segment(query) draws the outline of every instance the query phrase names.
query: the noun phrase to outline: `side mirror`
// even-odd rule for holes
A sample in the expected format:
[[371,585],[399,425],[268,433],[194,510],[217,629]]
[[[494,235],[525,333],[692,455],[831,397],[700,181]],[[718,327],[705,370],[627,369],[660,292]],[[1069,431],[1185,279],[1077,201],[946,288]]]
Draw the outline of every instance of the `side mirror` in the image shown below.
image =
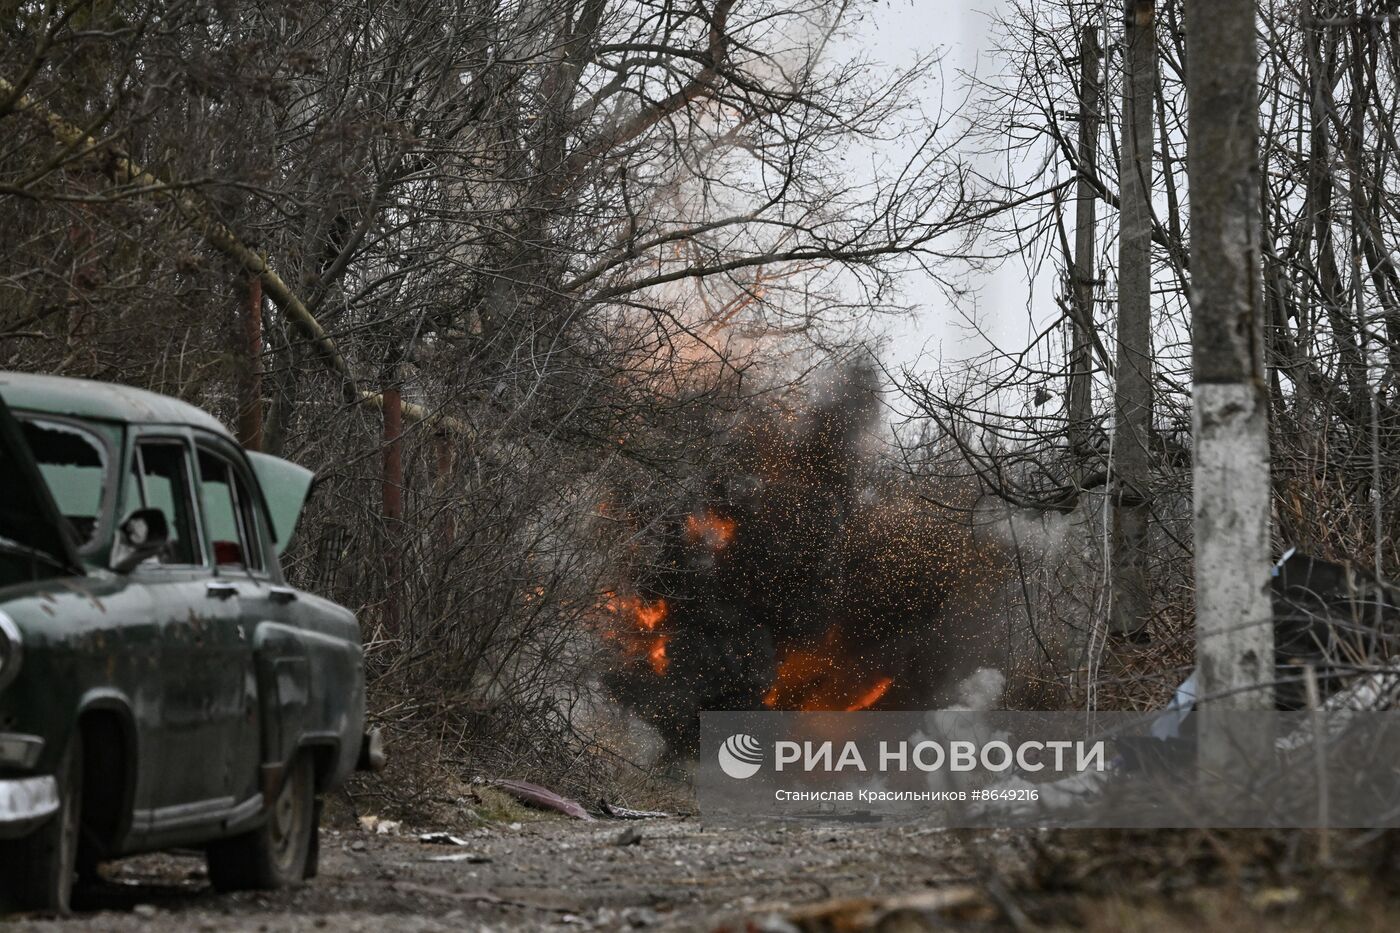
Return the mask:
[[164,552],[169,542],[169,526],[162,511],[155,508],[144,508],[133,511],[119,526],[116,544],[113,549],[112,568],[115,572],[124,574],[129,573],[142,562]]

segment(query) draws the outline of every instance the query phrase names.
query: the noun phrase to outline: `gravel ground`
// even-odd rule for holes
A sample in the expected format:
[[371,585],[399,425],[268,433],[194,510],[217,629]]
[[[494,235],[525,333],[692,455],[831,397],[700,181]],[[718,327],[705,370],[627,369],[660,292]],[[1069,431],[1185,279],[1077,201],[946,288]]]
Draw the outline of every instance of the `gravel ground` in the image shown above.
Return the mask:
[[[1042,930],[1238,932],[1251,929],[1392,931],[1400,924],[1400,906],[1390,885],[1353,870],[1283,870],[1274,835],[1024,834],[947,831],[909,826],[791,824],[719,827],[684,819],[589,823],[550,817],[455,831],[465,845],[420,842],[417,828],[384,835],[359,828],[323,831],[320,877],[294,891],[226,895],[213,892],[197,855],[160,855],[129,859],[107,866],[104,886],[87,894],[85,909],[71,918],[18,917],[0,928],[58,931],[210,931],[352,931],[610,930],[702,930],[735,933],[833,933],[837,931]],[[1299,851],[1316,842],[1313,833],[1284,839]]]
[[983,920],[995,919],[983,900],[965,897],[969,884],[985,883],[992,868],[977,852],[995,843],[970,845],[951,832],[854,826],[707,827],[686,819],[588,823],[550,819],[457,833],[467,846],[423,843],[410,831],[385,836],[359,831],[323,831],[320,877],[295,891],[220,895],[209,888],[201,856],[159,855],[128,859],[106,867],[107,883],[87,895],[87,910],[67,919],[19,918],[19,927],[38,930],[171,931],[437,931],[557,928],[583,930],[792,928],[772,919],[797,907],[850,897],[950,893]]

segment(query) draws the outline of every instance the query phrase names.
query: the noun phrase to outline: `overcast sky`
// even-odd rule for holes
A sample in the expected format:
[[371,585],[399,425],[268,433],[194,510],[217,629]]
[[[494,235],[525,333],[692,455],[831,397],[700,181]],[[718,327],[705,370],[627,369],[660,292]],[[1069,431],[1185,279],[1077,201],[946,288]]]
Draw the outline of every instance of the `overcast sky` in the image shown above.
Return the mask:
[[[891,66],[909,66],[920,52],[942,49],[943,97],[951,108],[966,92],[965,72],[994,77],[1005,65],[991,49],[990,29],[993,16],[1007,0],[885,0],[862,12],[853,39],[868,56]],[[934,284],[921,273],[910,273],[903,282],[905,298],[918,309],[912,318],[889,325],[890,346],[884,357],[892,368],[919,363],[920,368],[932,368],[940,358],[951,361],[975,355],[988,346]],[[1032,300],[1036,318],[1043,321],[1052,305],[1048,278],[1042,274],[1033,295],[1025,265],[1014,261],[1003,264],[997,271],[971,279],[973,293],[963,312],[974,314],[979,326],[1004,347],[1023,348],[1034,326],[1026,305]]]

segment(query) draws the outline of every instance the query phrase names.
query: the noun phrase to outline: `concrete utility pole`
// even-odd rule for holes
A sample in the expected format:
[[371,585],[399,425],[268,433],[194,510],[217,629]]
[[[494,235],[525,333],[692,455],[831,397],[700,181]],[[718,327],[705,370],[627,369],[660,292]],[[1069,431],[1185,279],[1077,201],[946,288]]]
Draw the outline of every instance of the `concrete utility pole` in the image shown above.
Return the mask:
[[1152,414],[1151,261],[1154,110],[1157,82],[1157,51],[1155,31],[1155,0],[1125,0],[1123,107],[1120,178],[1119,284],[1113,461],[1114,481],[1111,626],[1116,634],[1140,633],[1151,617],[1147,541],[1151,512],[1149,449]]
[[1099,61],[1101,50],[1096,26],[1086,26],[1081,31],[1080,49],[1078,162],[1079,176],[1076,185],[1075,242],[1071,273],[1075,317],[1073,321],[1067,390],[1069,441],[1076,485],[1082,483],[1090,452],[1089,432],[1092,419],[1092,396],[1091,342],[1095,319],[1093,304],[1097,192],[1091,180],[1097,160],[1100,97]]
[[1194,400],[1194,529],[1199,695],[1214,709],[1272,709],[1274,646],[1270,589],[1270,459],[1260,266],[1258,119],[1255,0],[1186,0],[1189,183]]

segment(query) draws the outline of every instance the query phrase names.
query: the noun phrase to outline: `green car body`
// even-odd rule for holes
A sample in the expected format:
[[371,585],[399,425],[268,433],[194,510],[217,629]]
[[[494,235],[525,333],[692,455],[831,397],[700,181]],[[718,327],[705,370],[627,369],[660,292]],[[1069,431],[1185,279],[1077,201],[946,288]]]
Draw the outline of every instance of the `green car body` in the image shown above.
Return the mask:
[[[311,473],[287,462],[244,451],[214,417],[177,400],[125,387],[56,377],[0,373],[0,792],[0,840],[21,838],[56,817],[64,790],[58,776],[70,747],[83,749],[82,846],[92,860],[176,846],[205,846],[251,833],[264,823],[292,762],[307,762],[318,795],[342,784],[361,758],[365,707],[363,655],[357,620],[346,608],[286,585],[279,563],[311,483]],[[124,562],[153,508],[166,517],[168,541],[160,555]],[[144,509],[130,528],[123,520]]]

